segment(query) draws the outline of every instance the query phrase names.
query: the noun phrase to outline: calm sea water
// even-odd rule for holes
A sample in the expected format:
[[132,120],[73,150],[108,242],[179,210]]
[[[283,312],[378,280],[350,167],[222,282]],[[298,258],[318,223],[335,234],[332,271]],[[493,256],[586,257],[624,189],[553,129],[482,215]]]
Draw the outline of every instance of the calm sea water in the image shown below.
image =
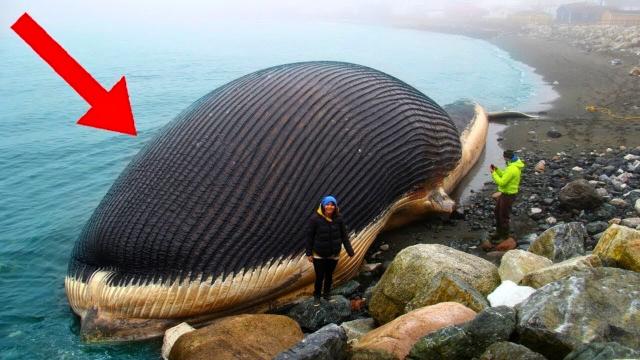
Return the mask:
[[165,32],[159,26],[137,35],[123,31],[93,33],[71,27],[46,29],[105,86],[111,87],[122,75],[126,75],[139,135],[134,138],[74,125],[88,107],[22,40],[6,29],[0,32],[0,196],[0,357],[21,359],[76,358],[101,359],[151,359],[159,357],[160,341],[121,345],[86,345],[79,341],[77,320],[68,307],[63,285],[69,255],[83,225],[117,176],[133,156],[181,110],[206,93],[235,78],[272,65],[308,60],[333,60],[359,63],[387,72],[414,86],[443,105],[461,98],[476,100],[490,110],[514,109],[532,106],[547,89],[540,78],[524,65],[513,61],[506,53],[483,41],[457,36],[371,26],[324,23],[311,24],[236,23],[213,25],[205,31],[190,30]]

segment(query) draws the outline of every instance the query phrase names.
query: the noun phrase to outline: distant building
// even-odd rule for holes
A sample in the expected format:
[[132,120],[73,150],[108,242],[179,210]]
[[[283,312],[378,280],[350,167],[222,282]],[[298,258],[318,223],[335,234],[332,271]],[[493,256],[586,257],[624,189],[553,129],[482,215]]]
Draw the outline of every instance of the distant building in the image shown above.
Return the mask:
[[520,11],[512,14],[507,18],[514,22],[522,24],[543,25],[550,24],[553,20],[552,16],[546,12],[540,11]]
[[600,23],[603,25],[614,25],[629,26],[640,25],[640,11],[635,11],[608,9],[602,15]]
[[572,3],[558,7],[556,14],[556,21],[560,23],[573,24],[596,24],[600,23],[604,12],[610,8],[590,3]]

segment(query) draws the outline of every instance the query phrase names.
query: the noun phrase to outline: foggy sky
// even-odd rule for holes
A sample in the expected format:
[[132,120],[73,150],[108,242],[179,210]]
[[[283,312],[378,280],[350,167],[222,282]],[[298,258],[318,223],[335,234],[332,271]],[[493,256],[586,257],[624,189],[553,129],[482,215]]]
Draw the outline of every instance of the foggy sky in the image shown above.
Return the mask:
[[[94,26],[101,23],[107,23],[111,26],[142,25],[151,26],[155,24],[200,27],[215,21],[238,19],[248,20],[257,19],[295,20],[304,19],[342,19],[359,21],[378,22],[396,17],[428,17],[439,12],[454,9],[461,12],[466,8],[500,9],[504,11],[529,10],[542,10],[552,13],[559,4],[577,2],[569,0],[377,0],[238,0],[188,0],[179,2],[156,0],[99,0],[95,1],[77,0],[0,0],[0,20],[3,32],[24,12],[29,12],[34,18],[47,24],[73,27]],[[608,0],[623,5],[640,7],[640,0]],[[591,0],[589,2],[599,4],[601,0]]]

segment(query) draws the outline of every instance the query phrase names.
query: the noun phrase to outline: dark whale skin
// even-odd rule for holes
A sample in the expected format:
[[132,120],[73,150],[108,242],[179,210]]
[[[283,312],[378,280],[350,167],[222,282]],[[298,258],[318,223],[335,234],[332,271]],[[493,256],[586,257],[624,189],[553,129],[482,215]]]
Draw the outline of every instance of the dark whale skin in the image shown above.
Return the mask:
[[446,112],[427,96],[396,78],[368,67],[340,62],[306,62],[277,66],[252,73],[220,87],[201,98],[180,114],[139,152],[114,183],[85,226],[72,253],[67,277],[84,284],[98,270],[109,271],[108,286],[140,285],[169,282],[177,279],[193,281],[232,276],[275,260],[303,256],[307,221],[324,194],[334,194],[352,233],[357,233],[373,221],[396,200],[405,194],[438,182],[456,166],[461,156],[460,134]]

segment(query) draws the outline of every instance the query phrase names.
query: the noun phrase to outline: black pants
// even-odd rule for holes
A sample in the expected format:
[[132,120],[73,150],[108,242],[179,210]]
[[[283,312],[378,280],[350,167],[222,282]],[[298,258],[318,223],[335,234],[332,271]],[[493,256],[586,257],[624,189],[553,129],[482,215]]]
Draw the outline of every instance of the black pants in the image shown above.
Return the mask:
[[[315,281],[314,296],[319,297],[321,296],[322,289],[325,296],[329,296],[331,290],[333,273],[336,267],[338,260],[327,258],[314,258],[313,263],[316,276]],[[324,283],[324,290],[323,287],[323,281]]]
[[509,236],[509,230],[510,216],[512,209],[513,203],[516,197],[516,195],[501,194],[498,198],[497,201],[494,214],[495,214],[496,226],[496,232],[501,241],[505,239]]

